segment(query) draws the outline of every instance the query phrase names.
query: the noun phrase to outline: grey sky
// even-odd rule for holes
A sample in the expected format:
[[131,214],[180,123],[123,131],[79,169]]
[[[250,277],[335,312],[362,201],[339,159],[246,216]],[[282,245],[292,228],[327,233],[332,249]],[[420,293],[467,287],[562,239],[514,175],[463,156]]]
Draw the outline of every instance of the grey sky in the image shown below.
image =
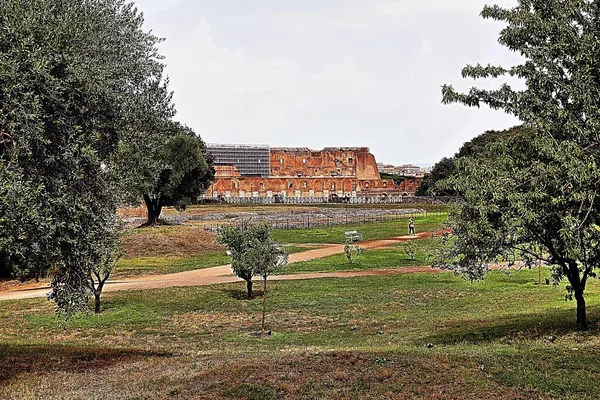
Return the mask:
[[441,105],[440,85],[452,82],[458,89],[467,90],[474,82],[461,79],[460,69],[468,63],[515,64],[517,56],[497,44],[497,35],[503,25],[481,19],[478,15],[486,2],[512,7],[518,0],[135,0],[136,5],[145,15],[147,29],[166,39],[159,48],[165,56],[178,114],[176,118],[194,129],[207,142],[232,143],[261,143],[279,146],[320,148],[330,146],[369,146],[378,161],[395,164],[434,162],[457,151],[462,143],[488,129],[503,129],[518,124],[518,120],[499,111]]

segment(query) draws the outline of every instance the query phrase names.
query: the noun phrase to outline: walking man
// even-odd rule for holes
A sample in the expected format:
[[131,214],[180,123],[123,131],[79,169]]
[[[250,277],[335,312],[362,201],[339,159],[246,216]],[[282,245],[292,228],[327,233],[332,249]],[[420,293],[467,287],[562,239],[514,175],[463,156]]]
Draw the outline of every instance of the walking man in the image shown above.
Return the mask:
[[408,229],[409,227],[409,235],[415,235],[415,231],[414,224],[412,217],[410,217],[409,220]]

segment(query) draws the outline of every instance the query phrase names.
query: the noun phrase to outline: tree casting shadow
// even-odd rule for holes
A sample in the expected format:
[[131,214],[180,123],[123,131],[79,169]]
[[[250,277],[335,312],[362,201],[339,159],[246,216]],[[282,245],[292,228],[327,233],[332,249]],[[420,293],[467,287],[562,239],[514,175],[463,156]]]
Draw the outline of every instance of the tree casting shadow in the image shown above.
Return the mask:
[[230,297],[236,300],[253,300],[257,298],[262,298],[263,292],[262,290],[253,290],[253,294],[252,298],[248,299],[247,291],[246,290],[238,289],[232,289],[229,288],[225,289],[221,289],[221,293],[222,292],[226,294]]
[[150,357],[169,357],[173,354],[167,353],[151,352],[133,349],[87,348],[81,348],[68,346],[16,345],[9,345],[0,349],[0,382],[7,381],[26,373],[31,373],[74,372],[81,372],[109,367],[116,364],[125,363]]
[[[499,319],[474,319],[460,322],[460,327],[447,329],[425,337],[419,340],[438,344],[446,344],[469,343],[475,344],[494,341],[500,339],[536,339],[553,335],[561,335],[576,332],[575,315],[575,310],[549,310],[540,314],[517,315],[509,316]],[[598,309],[588,309],[588,317],[590,322],[597,321],[600,317]],[[597,334],[596,324],[590,323],[590,334]]]

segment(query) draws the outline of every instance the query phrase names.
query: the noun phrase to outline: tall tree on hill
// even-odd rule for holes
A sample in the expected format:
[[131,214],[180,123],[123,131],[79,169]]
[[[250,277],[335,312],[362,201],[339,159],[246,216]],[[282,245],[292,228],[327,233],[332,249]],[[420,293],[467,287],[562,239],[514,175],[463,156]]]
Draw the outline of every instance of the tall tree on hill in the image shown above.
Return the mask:
[[4,0],[0,8],[0,256],[3,264],[27,276],[38,276],[51,267],[54,271],[52,296],[59,309],[69,313],[85,308],[90,294],[88,288],[90,271],[101,250],[96,244],[104,229],[110,230],[117,202],[114,189],[116,175],[111,168],[118,144],[140,138],[131,123],[144,106],[148,83],[161,80],[163,68],[156,46],[160,40],[142,30],[143,18],[132,5],[120,0],[81,1],[77,0]]
[[448,178],[452,175],[456,173],[456,169],[454,157],[449,158],[445,157],[438,162],[433,167],[430,174],[425,176],[422,180],[415,194],[417,196],[454,196],[456,192],[451,188],[443,188],[435,187],[437,183]]
[[497,78],[506,75],[523,79],[527,89],[516,90],[506,83],[496,90],[473,88],[467,93],[458,93],[449,84],[442,87],[443,103],[460,103],[470,107],[484,104],[517,116],[532,131],[499,142],[483,157],[464,157],[457,162],[461,179],[451,180],[452,186],[463,199],[452,212],[450,221],[456,236],[455,246],[446,258],[446,266],[480,279],[487,270],[487,263],[499,256],[511,257],[515,253],[554,264],[553,275],[557,282],[565,276],[568,281],[567,296],[576,298],[577,305],[577,330],[587,330],[586,309],[584,293],[588,279],[595,276],[594,270],[600,266],[600,203],[599,199],[600,179],[599,159],[600,153],[600,54],[597,50],[600,21],[600,2],[589,0],[519,0],[517,7],[507,9],[497,6],[486,6],[481,13],[483,18],[506,22],[506,27],[500,32],[499,43],[523,56],[523,63],[512,67],[469,65],[462,70],[463,77],[478,78]]
[[173,121],[168,120],[156,125],[158,130],[150,135],[149,140],[141,142],[132,142],[121,146],[119,154],[119,166],[123,175],[129,177],[126,184],[134,198],[141,196],[147,208],[147,225],[157,224],[164,206],[173,206],[180,210],[184,209],[195,201],[209,186],[214,176],[214,170],[211,159],[201,138],[194,133],[191,129]]
[[487,131],[464,143],[456,154],[450,158],[445,157],[434,165],[430,174],[423,179],[416,193],[417,196],[457,196],[456,191],[450,186],[443,184],[443,182],[459,173],[456,163],[457,158],[472,156],[477,156],[485,153],[488,146],[508,136],[514,135],[520,131],[523,127],[518,126],[504,131]]

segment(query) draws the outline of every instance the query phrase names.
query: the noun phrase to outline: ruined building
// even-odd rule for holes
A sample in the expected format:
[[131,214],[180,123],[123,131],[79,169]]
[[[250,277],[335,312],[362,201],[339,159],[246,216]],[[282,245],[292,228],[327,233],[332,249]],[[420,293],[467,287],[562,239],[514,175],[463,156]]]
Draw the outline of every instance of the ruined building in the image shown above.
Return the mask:
[[335,197],[404,196],[413,195],[420,182],[420,178],[410,178],[400,181],[381,179],[374,157],[366,147],[328,148],[319,151],[306,148],[271,148],[265,145],[237,145],[207,144],[208,151],[213,157],[216,171],[215,180],[204,195],[208,197]]

